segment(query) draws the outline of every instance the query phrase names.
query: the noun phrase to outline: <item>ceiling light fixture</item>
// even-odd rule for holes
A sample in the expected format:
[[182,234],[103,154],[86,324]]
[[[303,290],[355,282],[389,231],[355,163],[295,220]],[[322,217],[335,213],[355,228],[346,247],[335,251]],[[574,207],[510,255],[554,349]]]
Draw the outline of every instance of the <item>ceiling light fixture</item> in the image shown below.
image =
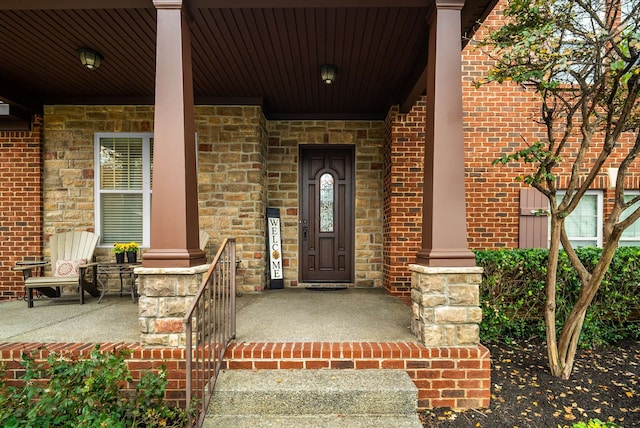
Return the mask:
[[104,59],[103,55],[96,51],[90,48],[83,47],[77,50],[81,62],[84,67],[89,70],[95,70],[99,68],[103,59]]
[[333,65],[327,64],[320,66],[320,74],[322,79],[327,85],[332,84],[335,79],[337,72],[337,68]]

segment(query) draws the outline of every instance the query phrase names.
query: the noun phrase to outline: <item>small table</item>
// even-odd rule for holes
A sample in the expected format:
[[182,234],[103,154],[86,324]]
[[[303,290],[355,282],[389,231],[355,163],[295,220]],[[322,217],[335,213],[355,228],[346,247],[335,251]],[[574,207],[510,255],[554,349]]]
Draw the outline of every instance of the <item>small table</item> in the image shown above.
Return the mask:
[[102,289],[98,303],[100,303],[106,292],[107,288],[107,283],[109,275],[118,274],[120,281],[120,297],[122,294],[124,285],[123,281],[123,277],[128,277],[129,279],[132,302],[136,303],[137,292],[135,283],[136,277],[134,273],[134,268],[141,265],[141,263],[111,263],[98,263],[97,268],[97,282],[101,285]]

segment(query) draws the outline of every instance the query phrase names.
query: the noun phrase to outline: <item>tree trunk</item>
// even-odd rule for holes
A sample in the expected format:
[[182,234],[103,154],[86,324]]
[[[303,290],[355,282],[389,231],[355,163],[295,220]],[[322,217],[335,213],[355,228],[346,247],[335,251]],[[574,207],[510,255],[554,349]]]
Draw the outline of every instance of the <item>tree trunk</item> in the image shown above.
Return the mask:
[[[614,256],[618,244],[619,234],[611,237],[603,249],[600,257],[594,269],[587,282],[581,282],[580,292],[577,300],[566,320],[562,330],[558,339],[558,348],[557,350],[561,368],[558,375],[552,370],[552,374],[566,380],[570,378],[575,361],[575,356],[586,313],[600,286]],[[574,260],[570,259],[576,269],[575,264],[581,262],[578,260]]]
[[558,351],[556,337],[556,284],[558,263],[560,247],[561,222],[552,216],[551,221],[551,236],[549,253],[547,265],[547,278],[545,288],[546,297],[545,308],[546,337],[549,365],[552,375],[559,376],[562,368],[558,356]]

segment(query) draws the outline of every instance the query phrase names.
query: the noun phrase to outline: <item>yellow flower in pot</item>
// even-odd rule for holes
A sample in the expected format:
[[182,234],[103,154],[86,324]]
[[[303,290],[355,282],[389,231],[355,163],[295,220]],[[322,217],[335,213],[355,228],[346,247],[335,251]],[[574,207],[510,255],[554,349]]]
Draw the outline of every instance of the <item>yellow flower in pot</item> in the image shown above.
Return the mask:
[[121,254],[126,252],[129,244],[121,243],[114,243],[113,246],[113,253],[117,254]]
[[137,253],[139,249],[139,244],[133,241],[128,243],[113,243],[113,251],[116,255],[116,259],[118,263],[124,263],[124,254],[127,253],[127,261],[134,264],[137,260]]

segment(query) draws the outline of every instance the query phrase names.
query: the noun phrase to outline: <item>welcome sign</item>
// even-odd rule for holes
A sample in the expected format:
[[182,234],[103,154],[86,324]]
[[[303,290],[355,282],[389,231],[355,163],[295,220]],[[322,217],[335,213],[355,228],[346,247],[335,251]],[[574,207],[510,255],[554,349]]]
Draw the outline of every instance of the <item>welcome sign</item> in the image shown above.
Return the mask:
[[270,287],[271,289],[284,287],[283,278],[283,268],[282,255],[281,234],[279,209],[275,208],[267,208],[267,222],[268,244],[270,283]]

